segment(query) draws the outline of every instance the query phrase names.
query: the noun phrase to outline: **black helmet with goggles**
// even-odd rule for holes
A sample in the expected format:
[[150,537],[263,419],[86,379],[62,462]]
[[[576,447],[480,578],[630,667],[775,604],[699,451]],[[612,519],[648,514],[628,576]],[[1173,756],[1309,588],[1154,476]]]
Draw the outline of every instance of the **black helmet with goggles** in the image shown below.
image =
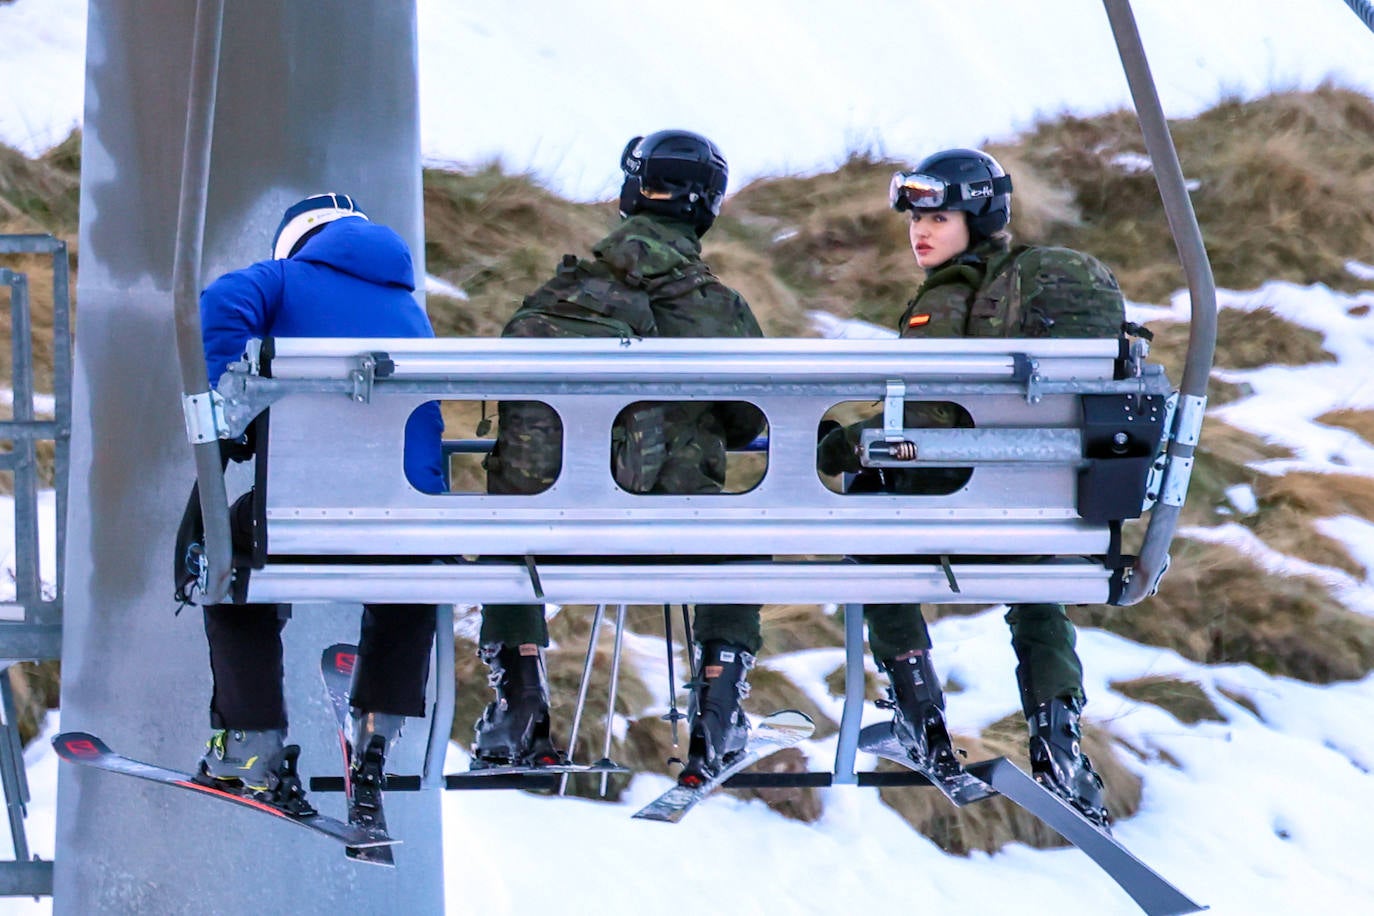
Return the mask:
[[895,172],[890,186],[889,201],[893,209],[902,212],[910,210],[962,210],[969,214],[968,222],[971,236],[977,239],[986,238],[1006,227],[1010,218],[1011,178],[994,158],[980,151],[968,149],[951,149],[929,156],[912,170]]

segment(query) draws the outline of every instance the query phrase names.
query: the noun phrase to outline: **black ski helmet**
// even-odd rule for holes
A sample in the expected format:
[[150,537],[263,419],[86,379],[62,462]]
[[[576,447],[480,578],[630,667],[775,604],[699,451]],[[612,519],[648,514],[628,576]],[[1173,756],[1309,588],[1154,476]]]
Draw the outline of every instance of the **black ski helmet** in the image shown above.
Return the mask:
[[894,173],[889,202],[896,211],[957,209],[967,212],[970,235],[975,241],[989,237],[1007,226],[1011,215],[1011,178],[993,157],[978,150],[958,148],[939,152],[927,157],[911,170]]
[[625,177],[619,198],[620,214],[627,217],[643,211],[679,218],[694,225],[698,236],[704,235],[719,213],[728,181],[728,166],[722,153],[710,140],[698,134],[683,130],[666,130],[630,140],[621,155],[621,167]]

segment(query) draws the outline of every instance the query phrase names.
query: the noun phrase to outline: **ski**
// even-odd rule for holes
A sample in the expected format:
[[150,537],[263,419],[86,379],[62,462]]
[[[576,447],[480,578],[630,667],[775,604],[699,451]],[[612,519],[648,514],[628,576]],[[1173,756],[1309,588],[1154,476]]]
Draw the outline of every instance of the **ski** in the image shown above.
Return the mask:
[[674,786],[632,816],[636,818],[673,823],[677,823],[699,802],[708,796],[732,776],[767,756],[794,745],[809,737],[814,729],[814,723],[807,715],[795,710],[783,710],[767,716],[750,732],[747,745],[739,756],[714,777],[698,787]]
[[[344,768],[344,781],[349,823],[364,829],[386,831],[387,827],[383,807],[364,807],[356,804],[351,779],[351,745],[349,741],[351,680],[357,652],[355,645],[339,643],[329,647],[322,653],[321,670],[325,691],[335,713]],[[394,867],[394,856],[390,847],[351,847],[346,850],[347,857],[352,860],[384,867]]]
[[901,764],[922,774],[955,805],[960,807],[977,802],[998,794],[993,787],[961,769],[953,773],[942,773],[913,759],[894,733],[891,722],[882,722],[863,728],[859,734],[859,750],[867,752]]
[[353,847],[364,848],[384,848],[397,842],[382,831],[346,823],[317,813],[303,816],[290,814],[265,802],[195,782],[190,774],[135,760],[113,752],[99,737],[83,732],[66,732],[53,737],[52,742],[58,756],[65,761],[194,791],[276,817]]
[[1196,903],[1135,857],[1107,832],[1099,827],[1069,804],[1005,758],[997,758],[967,765],[967,772],[979,779],[1046,824],[1087,855],[1100,867],[1150,916],[1169,916],[1199,912],[1207,908]]

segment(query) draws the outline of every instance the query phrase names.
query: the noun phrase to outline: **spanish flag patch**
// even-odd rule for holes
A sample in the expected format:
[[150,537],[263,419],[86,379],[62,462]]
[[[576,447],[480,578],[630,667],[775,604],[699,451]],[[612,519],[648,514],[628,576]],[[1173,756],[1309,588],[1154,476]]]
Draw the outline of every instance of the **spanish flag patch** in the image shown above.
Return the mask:
[[926,325],[930,322],[931,318],[930,314],[916,314],[911,317],[908,322],[908,328],[922,327]]

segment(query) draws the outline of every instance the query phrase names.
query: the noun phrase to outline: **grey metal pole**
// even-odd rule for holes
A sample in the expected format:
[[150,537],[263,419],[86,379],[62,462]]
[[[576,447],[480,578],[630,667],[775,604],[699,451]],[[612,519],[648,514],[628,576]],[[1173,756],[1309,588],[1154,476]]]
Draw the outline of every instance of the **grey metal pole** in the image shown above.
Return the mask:
[[[196,11],[172,278],[177,350],[184,395],[208,395],[209,388],[200,328],[199,299],[212,140],[224,6],[223,0],[198,0]],[[213,438],[194,446],[200,505],[205,527],[205,558],[208,576],[202,601],[207,605],[221,602],[228,593],[232,559],[228,506],[218,439]]]
[[435,663],[434,667],[435,687],[435,698],[432,709],[428,742],[422,775],[422,788],[444,788],[444,761],[452,733],[455,701],[455,651],[453,633],[453,605],[442,604],[436,606]]
[[[614,718],[622,651],[625,621],[627,606],[621,603],[617,609],[614,651],[611,667],[602,761],[604,763],[609,762],[612,737],[612,727]],[[603,798],[607,794],[609,774],[602,772],[600,780],[600,794]]]
[[1367,0],[1345,0],[1347,5],[1364,23],[1371,31],[1374,31],[1374,5]]
[[[15,519],[14,526],[15,584],[17,604],[25,608],[37,606],[42,600],[38,545],[36,445],[32,437],[23,437],[13,442],[12,460]],[[34,423],[33,365],[31,341],[31,319],[27,275],[0,268],[0,285],[8,285],[10,292],[13,406],[12,413],[16,426]]]
[[1180,389],[1180,403],[1175,415],[1175,435],[1168,446],[1169,467],[1159,501],[1155,504],[1135,568],[1118,603],[1127,606],[1152,595],[1169,562],[1168,552],[1180,515],[1205,404],[1207,382],[1211,369],[1217,329],[1216,300],[1214,279],[1182,171],[1128,0],[1103,0],[1131,93],[1166,215],[1187,280],[1192,306],[1189,343]]
[[[606,604],[597,604],[588,638],[588,645],[568,741],[568,752],[570,756],[574,753],[582,716],[587,696],[597,639],[606,608]],[[559,795],[565,794],[568,777],[566,773],[560,778]]]
[[845,697],[837,743],[833,785],[856,785],[855,761],[865,699],[863,651],[863,605],[846,603],[843,607],[845,638]]
[[72,348],[70,326],[70,268],[67,242],[52,238],[53,302],[52,322],[54,419],[54,474],[55,506],[56,594],[60,605],[64,592],[68,494],[72,416]]
[[13,704],[12,691],[8,675],[8,665],[0,669],[0,778],[6,803],[15,863],[29,860],[29,852],[24,824],[26,806],[30,799],[23,756]]

